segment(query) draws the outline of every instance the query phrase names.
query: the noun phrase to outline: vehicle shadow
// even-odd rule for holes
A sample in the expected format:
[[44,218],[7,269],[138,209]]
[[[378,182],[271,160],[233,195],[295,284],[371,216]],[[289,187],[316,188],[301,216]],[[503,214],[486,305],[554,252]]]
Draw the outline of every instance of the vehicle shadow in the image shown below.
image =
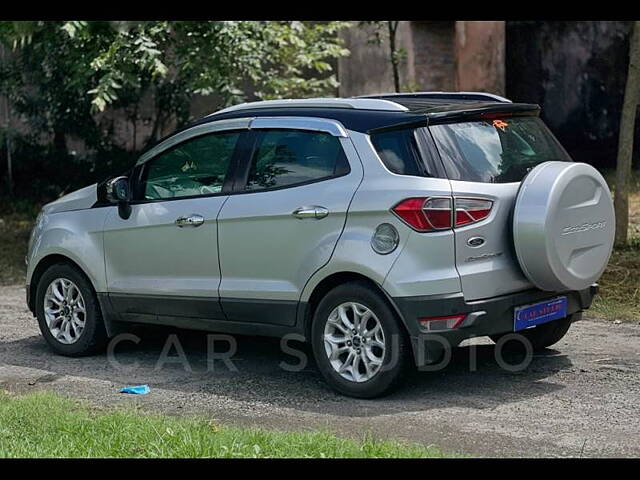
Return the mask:
[[[573,367],[568,357],[553,349],[535,355],[527,368],[518,372],[511,372],[501,367],[495,356],[495,345],[489,343],[471,346],[462,346],[453,350],[450,362],[442,369],[430,372],[410,370],[403,385],[391,395],[375,400],[354,399],[337,394],[325,384],[313,361],[309,346],[290,341],[288,353],[280,349],[280,339],[262,337],[236,336],[237,351],[230,359],[235,371],[221,359],[213,359],[212,353],[220,355],[229,350],[229,343],[219,337],[207,347],[207,333],[169,328],[136,328],[118,343],[112,356],[105,354],[81,358],[69,358],[55,355],[40,336],[27,337],[13,342],[0,342],[0,362],[5,364],[46,370],[51,379],[68,376],[105,380],[119,386],[147,383],[154,389],[163,389],[186,393],[210,394],[214,403],[219,396],[242,402],[258,402],[315,413],[355,417],[384,415],[396,412],[428,410],[432,408],[455,407],[486,409],[551,393],[564,387],[545,379],[554,373]],[[501,359],[514,366],[522,361],[523,355],[505,353]],[[309,361],[304,368],[291,371],[305,354]]]

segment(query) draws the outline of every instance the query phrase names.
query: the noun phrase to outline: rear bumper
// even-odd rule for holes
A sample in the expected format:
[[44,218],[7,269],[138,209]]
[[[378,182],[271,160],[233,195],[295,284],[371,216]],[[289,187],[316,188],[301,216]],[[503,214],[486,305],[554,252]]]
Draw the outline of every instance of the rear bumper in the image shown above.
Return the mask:
[[[581,291],[557,292],[548,292],[534,289],[488,299],[466,302],[462,294],[439,296],[395,297],[393,300],[402,317],[411,338],[414,356],[418,366],[439,361],[445,347],[454,347],[468,338],[513,332],[513,317],[514,307],[530,304],[563,295],[568,298],[567,313],[572,314],[589,308],[599,286],[595,284]],[[458,328],[450,330],[432,331],[423,331],[417,319],[422,317],[458,315],[468,314]]]

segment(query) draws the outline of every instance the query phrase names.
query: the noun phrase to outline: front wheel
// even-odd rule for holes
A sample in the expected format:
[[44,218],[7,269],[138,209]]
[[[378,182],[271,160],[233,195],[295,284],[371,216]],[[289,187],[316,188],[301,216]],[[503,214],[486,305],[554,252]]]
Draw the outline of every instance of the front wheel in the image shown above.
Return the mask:
[[68,356],[80,356],[95,353],[104,348],[108,339],[97,299],[89,280],[73,266],[66,264],[55,264],[48,268],[41,277],[37,286],[36,301],[36,314],[41,332],[47,342],[56,353]]
[[375,289],[363,282],[352,282],[338,286],[330,291],[320,302],[315,312],[312,327],[312,347],[318,368],[330,386],[345,395],[362,398],[372,398],[388,393],[399,384],[408,361],[409,343],[407,336],[395,313],[385,300]]

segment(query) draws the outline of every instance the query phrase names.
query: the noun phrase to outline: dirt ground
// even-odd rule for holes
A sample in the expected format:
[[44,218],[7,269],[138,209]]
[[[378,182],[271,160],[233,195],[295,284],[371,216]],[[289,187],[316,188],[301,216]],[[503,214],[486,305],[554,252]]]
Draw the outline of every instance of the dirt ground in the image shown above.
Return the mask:
[[[237,336],[237,353],[231,358],[238,371],[230,371],[220,359],[213,362],[214,370],[208,370],[206,333],[168,329],[136,330],[141,342],[124,341],[116,348],[112,363],[106,354],[76,360],[54,355],[40,336],[35,320],[26,309],[22,286],[0,287],[0,388],[15,393],[47,389],[89,401],[98,406],[135,404],[146,410],[183,415],[200,415],[228,424],[258,426],[283,430],[321,428],[357,438],[367,433],[377,437],[435,445],[445,451],[481,456],[640,456],[640,326],[587,319],[574,324],[566,337],[553,348],[535,356],[526,370],[514,373],[502,369],[495,360],[495,346],[489,340],[477,339],[455,350],[451,364],[439,372],[416,372],[409,375],[405,386],[390,396],[375,400],[357,400],[336,395],[325,384],[311,361],[303,371],[289,372],[280,367],[280,361],[292,365],[298,359],[281,351],[277,339]],[[181,362],[158,364],[171,333],[176,333],[191,371]],[[148,383],[152,392],[145,396],[118,394],[120,387]],[[175,348],[170,351],[169,361],[177,359]],[[225,351],[227,347],[222,341],[215,351]],[[474,356],[477,364],[475,370],[469,367]]]

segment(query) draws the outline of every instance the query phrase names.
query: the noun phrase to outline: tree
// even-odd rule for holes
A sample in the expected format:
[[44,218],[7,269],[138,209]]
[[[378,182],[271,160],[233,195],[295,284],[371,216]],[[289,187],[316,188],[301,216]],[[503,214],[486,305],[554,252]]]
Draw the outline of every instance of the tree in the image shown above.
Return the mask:
[[621,117],[617,158],[614,204],[616,219],[615,241],[616,245],[626,245],[628,241],[629,209],[629,180],[631,172],[634,134],[637,109],[640,98],[640,22],[636,21],[633,26],[630,38],[630,56]]
[[[10,130],[11,122],[10,117],[11,113],[8,98],[4,95],[2,98],[2,110],[4,118],[4,125],[2,125],[4,132],[4,142],[6,147],[7,165],[7,176],[8,192],[11,197],[13,194],[13,168],[12,155],[11,134]],[[5,46],[0,43],[0,61],[4,64],[6,57]]]
[[398,48],[397,41],[397,31],[400,21],[365,21],[360,23],[374,27],[373,37],[369,41],[381,45],[383,42],[383,32],[385,29],[389,47],[389,61],[391,65],[395,92],[401,92],[401,87],[399,69],[401,62],[406,56],[406,51],[402,48]]
[[155,106],[151,142],[157,140],[168,122],[180,126],[188,121],[190,102],[194,95],[217,96],[222,106],[232,104],[249,98],[280,98],[288,96],[310,96],[327,94],[338,88],[330,60],[348,54],[337,35],[338,30],[348,25],[344,22],[187,22],[150,21],[146,22],[75,22],[0,22],[0,41],[14,49],[11,61],[0,71],[0,90],[8,95],[17,113],[29,117],[32,128],[49,133],[61,153],[66,153],[65,138],[71,134],[81,138],[91,147],[100,148],[109,141],[98,126],[98,114],[111,109],[124,109],[133,120],[137,117],[137,103],[146,94],[152,94]]

